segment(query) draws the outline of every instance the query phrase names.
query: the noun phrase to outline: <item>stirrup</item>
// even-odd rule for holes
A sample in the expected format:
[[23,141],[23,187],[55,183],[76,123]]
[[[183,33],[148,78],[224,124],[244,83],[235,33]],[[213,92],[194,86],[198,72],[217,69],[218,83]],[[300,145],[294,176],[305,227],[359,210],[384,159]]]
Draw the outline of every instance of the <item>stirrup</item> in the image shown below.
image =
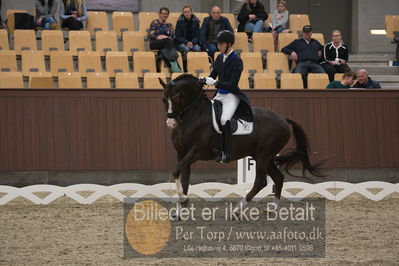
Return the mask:
[[230,155],[227,153],[223,151],[220,151],[218,154],[217,159],[216,157],[216,162],[221,163],[229,163],[231,159]]

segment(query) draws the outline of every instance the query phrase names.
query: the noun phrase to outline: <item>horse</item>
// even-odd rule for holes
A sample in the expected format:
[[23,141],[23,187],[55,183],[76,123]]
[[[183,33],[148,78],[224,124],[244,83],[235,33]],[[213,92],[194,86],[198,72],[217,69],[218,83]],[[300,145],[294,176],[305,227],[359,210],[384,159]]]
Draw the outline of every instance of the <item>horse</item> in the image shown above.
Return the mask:
[[[290,169],[297,163],[302,163],[302,176],[306,178],[306,171],[315,176],[323,176],[323,170],[319,168],[325,161],[320,161],[314,164],[310,164],[309,153],[310,147],[305,133],[301,126],[292,120],[286,119],[271,111],[261,108],[252,108],[253,120],[253,132],[248,135],[234,135],[231,139],[231,160],[237,160],[250,155],[256,162],[256,177],[252,188],[243,199],[240,200],[233,211],[238,212],[262,190],[267,184],[267,174],[271,177],[275,184],[275,193],[274,202],[278,205],[283,187],[284,177],[279,168],[284,168],[291,176]],[[214,151],[220,141],[220,135],[215,131],[212,121],[212,103],[205,93],[204,82],[190,74],[183,74],[166,84],[162,79],[158,79],[164,90],[163,100],[168,117],[166,123],[172,130],[172,141],[177,153],[177,163],[172,173],[175,179],[176,189],[180,203],[184,206],[188,204],[188,193],[191,164],[199,160],[213,160],[215,156]],[[282,150],[291,137],[291,125],[296,145],[296,149],[289,149],[281,154]]]

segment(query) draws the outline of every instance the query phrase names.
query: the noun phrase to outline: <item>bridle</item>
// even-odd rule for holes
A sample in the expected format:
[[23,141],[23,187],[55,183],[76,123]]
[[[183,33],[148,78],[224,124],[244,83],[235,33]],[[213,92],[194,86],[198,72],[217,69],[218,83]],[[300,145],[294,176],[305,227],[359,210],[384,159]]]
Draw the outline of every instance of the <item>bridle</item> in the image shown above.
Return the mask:
[[[182,115],[190,109],[194,107],[199,101],[204,94],[202,88],[200,92],[196,97],[191,103],[184,107],[181,111],[177,112],[167,113],[167,117],[172,119],[181,117]],[[170,101],[175,98],[179,96],[183,92],[181,91],[179,92],[170,98],[164,97],[165,100],[169,100]],[[170,81],[168,85],[169,86],[174,86],[174,81]]]

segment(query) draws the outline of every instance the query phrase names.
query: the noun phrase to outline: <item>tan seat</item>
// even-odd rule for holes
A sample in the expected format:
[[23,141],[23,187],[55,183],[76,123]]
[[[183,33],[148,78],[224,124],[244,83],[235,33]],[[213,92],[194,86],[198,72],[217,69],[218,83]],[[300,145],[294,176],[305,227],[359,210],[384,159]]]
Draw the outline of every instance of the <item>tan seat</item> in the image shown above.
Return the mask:
[[21,72],[0,72],[0,88],[24,88],[23,76]]
[[54,88],[54,81],[51,73],[47,72],[41,72],[37,73],[31,73],[29,77],[29,88]]
[[394,32],[399,32],[399,15],[386,15],[385,18],[385,24],[386,34],[387,38],[393,39],[395,37]]
[[133,55],[133,69],[135,73],[137,73],[138,77],[143,77],[143,74],[147,72],[150,73],[155,73],[157,72],[156,65],[155,56],[153,52],[135,52]]
[[344,73],[335,73],[334,78],[335,81],[341,81],[343,78]]
[[312,38],[318,41],[319,41],[320,44],[324,46],[325,45],[325,41],[323,33],[313,33],[312,36]]
[[144,41],[145,35],[143,32],[129,31],[127,32],[123,32],[123,51],[127,52],[129,54],[138,51],[145,51],[145,43]]
[[272,33],[253,33],[253,51],[256,52],[260,52],[263,54],[274,52],[274,42]]
[[[160,71],[161,73],[165,73],[166,76],[169,77],[171,76],[171,72],[169,67],[167,65],[164,60],[161,60],[161,66]],[[178,53],[177,51],[178,55],[177,61],[182,71],[183,71],[183,64],[182,55],[179,51]]]
[[281,76],[281,89],[303,89],[303,82],[301,74],[297,73],[283,73]]
[[236,33],[235,34],[235,41],[233,47],[234,50],[239,54],[242,52],[249,52],[248,39],[247,33],[243,32],[238,32]]
[[86,77],[88,73],[95,73],[102,72],[102,67],[100,55],[98,52],[91,51],[89,52],[79,52],[78,59],[78,65],[79,73],[80,73],[82,77]]
[[256,73],[254,76],[254,89],[277,89],[276,78],[276,77],[275,73]]
[[266,68],[267,72],[272,73],[278,72],[287,73],[289,72],[288,59],[288,58],[285,54],[281,53],[268,53],[267,56],[267,66]]
[[236,31],[237,28],[236,21],[235,17],[233,13],[222,13],[222,16],[226,17],[229,21],[234,31]]
[[166,77],[164,73],[146,73],[144,74],[143,87],[145,89],[163,89],[162,85],[160,84],[159,79],[160,77],[166,84]]
[[278,36],[278,50],[281,52],[282,49],[298,38],[298,35],[295,33],[280,33]]
[[291,32],[297,34],[301,33],[304,26],[306,25],[310,25],[310,23],[309,16],[306,14],[290,14],[289,17],[289,23]]
[[170,12],[169,16],[167,20],[167,22],[172,24],[173,28],[176,29],[176,26],[178,19],[182,13],[180,12]]
[[6,29],[0,29],[0,51],[9,50],[9,45],[8,34]]
[[329,83],[329,81],[328,74],[322,73],[309,73],[308,76],[308,89],[322,89],[326,88]]
[[138,77],[136,73],[116,73],[115,82],[115,88],[120,89],[136,89],[140,88],[138,80]]
[[107,52],[106,57],[106,70],[110,77],[115,77],[116,73],[125,73],[130,72],[130,70],[128,60],[128,56],[126,52]]
[[73,52],[75,56],[81,51],[92,51],[92,46],[90,36],[90,32],[88,31],[69,31],[69,51]]
[[210,73],[210,66],[208,54],[205,52],[189,52],[191,53],[187,53],[187,69],[188,73],[193,74],[191,75],[197,76],[201,73]]
[[87,88],[101,88],[99,89],[106,88],[111,88],[110,81],[110,79],[108,73],[100,72],[102,73],[88,73],[87,78]]
[[68,88],[74,88],[78,89],[83,88],[82,83],[82,78],[80,73],[76,72],[63,72],[58,74],[58,88],[63,88],[61,89]]
[[16,55],[15,51],[11,50],[3,50],[1,51],[0,52],[0,72],[18,72]]
[[51,51],[50,56],[50,71],[54,77],[59,75],[59,73],[66,72],[74,72],[73,53],[69,51]]
[[128,31],[133,31],[135,30],[134,23],[134,18],[132,13],[130,12],[122,12],[114,11],[112,14],[112,23],[113,31],[115,31],[118,36],[121,36],[123,32]]
[[158,13],[156,12],[139,12],[138,20],[139,24],[139,31],[147,35],[148,31],[149,28],[152,21],[158,18]]
[[35,31],[33,30],[15,30],[14,33],[14,49],[19,56],[23,51],[31,50],[36,51],[37,49],[37,45]]
[[42,51],[23,51],[22,54],[22,72],[24,76],[29,76],[31,72],[32,73],[36,73],[41,72],[43,73],[46,72],[45,64],[44,55]]
[[200,22],[200,24],[201,26],[205,18],[209,16],[209,13],[193,13],[196,15]]
[[269,23],[272,23],[272,19],[273,15],[272,13],[268,13],[268,17],[264,22],[264,26],[265,28],[269,27]]
[[243,72],[240,77],[239,83],[238,85],[240,89],[250,89],[249,78],[248,74]]
[[240,54],[243,61],[243,73],[249,74],[262,73],[263,71],[262,55],[258,52],[244,52]]
[[105,56],[106,52],[113,51],[118,51],[118,44],[116,32],[112,31],[99,31],[95,33],[96,39],[96,51],[98,51],[99,52],[101,56]]
[[171,76],[171,80],[173,80],[180,76],[184,74],[185,73],[172,73]]
[[64,39],[63,34],[61,30],[44,30],[41,35],[42,41],[41,39],[42,46],[42,50],[45,56],[46,55],[50,55],[51,50],[52,51],[64,51]]
[[88,11],[87,14],[88,18],[87,23],[87,27],[91,35],[96,35],[94,34],[98,31],[107,31],[109,30],[107,13],[103,11]]
[[7,20],[7,24],[9,31],[10,35],[13,35],[15,26],[15,20],[14,13],[28,13],[27,10],[17,9],[8,9],[6,13]]

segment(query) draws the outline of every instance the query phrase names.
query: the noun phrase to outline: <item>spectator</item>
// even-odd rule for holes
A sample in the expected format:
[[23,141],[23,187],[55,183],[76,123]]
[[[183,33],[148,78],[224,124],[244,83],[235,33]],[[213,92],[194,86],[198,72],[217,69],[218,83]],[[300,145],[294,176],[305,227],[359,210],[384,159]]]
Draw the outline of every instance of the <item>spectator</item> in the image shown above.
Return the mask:
[[287,9],[287,2],[282,0],[278,2],[277,7],[273,14],[272,23],[264,30],[267,32],[273,32],[280,33],[285,30],[289,17],[289,13]]
[[334,80],[335,73],[344,73],[351,70],[347,64],[348,58],[348,50],[346,46],[342,44],[342,36],[340,30],[334,30],[332,33],[332,42],[328,43],[324,46],[323,53],[323,61],[321,64],[327,74],[328,74],[330,82]]
[[199,43],[199,37],[200,31],[199,24],[199,20],[192,12],[192,8],[188,5],[184,5],[183,12],[178,19],[175,32],[176,38],[175,40],[177,48],[180,51],[184,54],[191,50],[197,52],[201,50]]
[[214,53],[218,50],[216,38],[219,32],[224,31],[222,30],[227,30],[233,33],[234,32],[229,21],[226,17],[221,16],[221,10],[219,6],[214,6],[211,10],[210,16],[206,17],[203,22],[201,27],[200,34],[200,42],[203,50],[207,51],[209,56],[212,58],[214,57]]
[[249,0],[245,3],[244,3],[239,13],[237,18],[240,23],[238,26],[238,32],[243,32],[244,31],[248,33],[257,32],[261,32],[263,29],[264,21],[268,18],[268,14],[266,13],[264,5],[260,1],[256,0]]
[[174,30],[172,24],[167,22],[168,17],[170,12],[168,8],[162,7],[159,12],[159,18],[153,21],[152,22],[149,29],[149,35],[150,49],[155,50],[160,50],[159,55],[159,60],[165,60],[166,64],[170,67],[172,72],[182,72],[177,62],[178,55],[174,45],[174,36],[175,38]]
[[357,81],[353,86],[353,88],[359,88],[372,89],[376,89],[381,88],[381,85],[379,83],[379,82],[372,80],[368,75],[367,71],[365,69],[361,69],[357,71]]
[[356,74],[352,71],[349,71],[345,72],[341,81],[333,81],[328,84],[327,88],[332,89],[332,88],[341,89],[346,89],[351,88],[351,87],[354,83],[356,79]]
[[54,30],[58,28],[57,23],[55,19],[55,15],[57,7],[57,3],[53,0],[36,0],[35,3],[36,8],[35,27],[45,28],[43,29],[47,30],[51,29]]
[[82,22],[87,20],[87,8],[85,2],[85,0],[62,0],[60,6],[60,16],[62,20],[62,28],[67,28],[70,30],[79,30],[84,27]]
[[316,40],[311,38],[312,34],[312,27],[309,25],[304,25],[303,30],[302,39],[295,40],[288,45],[282,49],[282,52],[290,56],[292,60],[298,62],[294,72],[299,73],[302,75],[305,89],[307,86],[307,73],[325,73],[324,69],[319,65],[319,60],[322,55],[323,46]]

